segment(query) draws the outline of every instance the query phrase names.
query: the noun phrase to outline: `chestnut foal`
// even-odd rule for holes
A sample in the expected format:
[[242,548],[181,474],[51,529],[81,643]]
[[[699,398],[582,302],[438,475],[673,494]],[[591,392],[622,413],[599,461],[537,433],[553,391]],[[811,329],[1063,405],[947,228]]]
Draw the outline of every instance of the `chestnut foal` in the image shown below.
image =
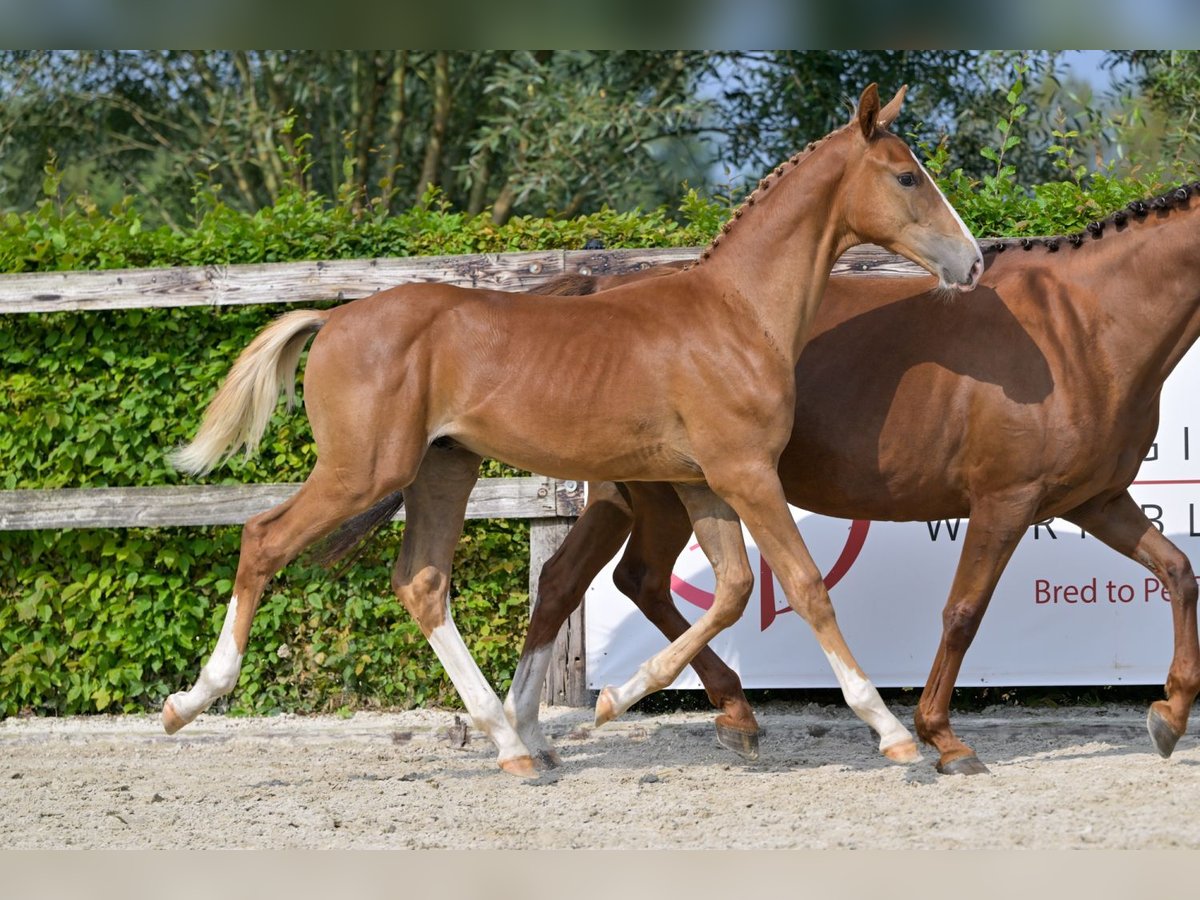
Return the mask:
[[850,246],[871,241],[904,255],[936,274],[945,289],[972,289],[983,266],[979,247],[906,144],[885,129],[898,113],[904,91],[881,109],[875,84],[868,86],[852,121],[783,164],[763,181],[695,266],[660,279],[627,285],[586,298],[546,298],[433,284],[408,284],[326,311],[295,311],[278,318],[244,350],[208,409],[197,436],[174,457],[180,469],[203,473],[239,449],[256,447],[283,386],[291,389],[300,352],[315,331],[305,379],[305,403],[319,454],[316,466],[296,496],[245,523],[233,597],[215,650],[192,689],[167,698],[162,718],[169,733],[180,728],[235,685],[254,613],[269,579],[306,547],[355,517],[389,517],[403,498],[408,523],[392,586],[434,648],[473,719],[498,747],[500,768],[526,777],[535,771],[534,755],[554,759],[549,744],[524,742],[464,646],[449,611],[450,564],[482,456],[560,478],[671,483],[718,577],[713,607],[621,687],[604,691],[596,707],[599,722],[618,715],[643,696],[668,685],[708,641],[742,614],[752,583],[739,520],[745,522],[782,583],[790,603],[812,627],[855,711],[881,735],[881,749],[894,759],[917,758],[916,742],[885,706],[846,646],[818,572],[789,514],[776,467],[792,426],[796,364],[834,261]]

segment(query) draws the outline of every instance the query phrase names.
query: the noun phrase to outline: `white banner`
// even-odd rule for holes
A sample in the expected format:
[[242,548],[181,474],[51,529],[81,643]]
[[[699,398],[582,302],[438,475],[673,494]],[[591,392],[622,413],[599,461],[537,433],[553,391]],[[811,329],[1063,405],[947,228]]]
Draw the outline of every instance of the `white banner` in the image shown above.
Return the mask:
[[[1031,527],[1006,569],[960,672],[958,685],[1066,685],[1163,684],[1173,647],[1170,605],[1159,582],[1147,570],[1061,519]],[[842,631],[861,666],[878,686],[923,687],[941,635],[941,619],[966,529],[966,520],[903,523],[851,522],[793,510],[803,537],[826,578]],[[1192,352],[1183,361],[1164,387],[1161,424],[1156,441],[1131,489],[1132,496],[1185,554],[1195,561],[1200,535],[1200,415],[1191,392],[1200,382],[1200,353]],[[836,680],[809,629],[788,606],[777,580],[767,577],[756,547],[746,538],[757,582],[742,620],[713,641],[712,648],[739,673],[746,688],[837,687]],[[590,689],[625,682],[642,662],[666,645],[666,641],[612,585],[613,561],[586,593],[587,678]],[[702,552],[693,540],[677,561],[673,578],[673,600],[692,622],[710,601],[715,580]],[[672,687],[699,688],[699,681],[689,667]]]

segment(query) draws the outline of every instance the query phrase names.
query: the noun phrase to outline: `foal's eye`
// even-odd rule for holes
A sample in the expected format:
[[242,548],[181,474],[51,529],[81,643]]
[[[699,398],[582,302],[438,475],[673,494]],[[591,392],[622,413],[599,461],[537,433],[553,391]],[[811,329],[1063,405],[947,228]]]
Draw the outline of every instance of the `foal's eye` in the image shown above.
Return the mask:
[[903,187],[913,187],[916,183],[916,178],[914,174],[905,172],[897,176],[897,180]]

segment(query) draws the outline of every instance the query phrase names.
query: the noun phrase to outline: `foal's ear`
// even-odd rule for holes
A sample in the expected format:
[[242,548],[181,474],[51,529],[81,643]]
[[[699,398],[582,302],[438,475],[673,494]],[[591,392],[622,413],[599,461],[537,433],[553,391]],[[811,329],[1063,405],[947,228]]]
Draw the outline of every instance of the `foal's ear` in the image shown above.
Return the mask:
[[863,137],[868,141],[872,140],[880,110],[877,83],[871,83],[864,89],[858,105],[857,118]]
[[894,123],[898,116],[907,90],[907,85],[902,85],[900,89],[889,103],[878,113],[877,123],[879,128],[888,128]]

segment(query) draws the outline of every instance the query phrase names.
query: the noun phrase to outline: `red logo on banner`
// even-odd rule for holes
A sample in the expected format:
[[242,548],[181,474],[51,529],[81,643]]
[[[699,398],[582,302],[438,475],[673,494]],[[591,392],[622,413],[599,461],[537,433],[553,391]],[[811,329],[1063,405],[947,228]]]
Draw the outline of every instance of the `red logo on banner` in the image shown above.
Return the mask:
[[[831,590],[847,573],[858,557],[865,543],[870,523],[866,520],[854,520],[851,524],[846,542],[838,558],[823,579],[826,589]],[[758,580],[760,603],[760,630],[765,631],[778,615],[791,611],[790,606],[776,607],[776,580],[765,558],[760,558],[760,576]],[[671,578],[671,590],[686,601],[702,609],[709,610],[714,599],[714,594],[686,581],[673,572]],[[695,550],[699,545],[694,543],[688,550]]]

